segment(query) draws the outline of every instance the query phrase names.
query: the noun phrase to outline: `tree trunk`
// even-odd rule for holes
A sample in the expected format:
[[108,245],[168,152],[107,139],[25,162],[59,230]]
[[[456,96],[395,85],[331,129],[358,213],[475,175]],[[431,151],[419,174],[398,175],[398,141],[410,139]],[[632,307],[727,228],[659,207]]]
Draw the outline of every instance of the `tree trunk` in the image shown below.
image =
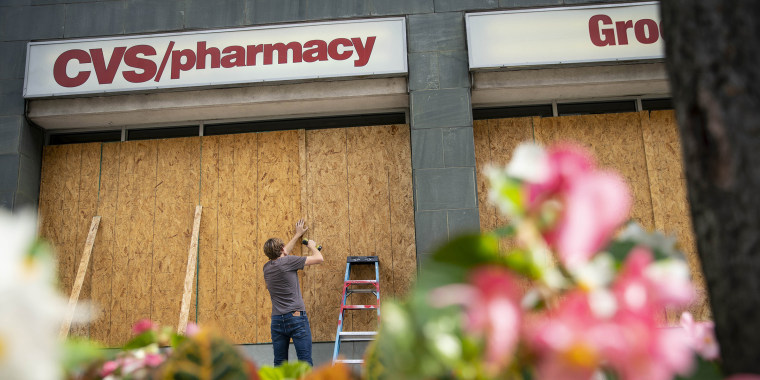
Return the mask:
[[760,373],[760,243],[760,4],[750,0],[663,0],[661,6],[663,35],[666,43],[666,61],[682,143],[688,193],[699,254],[708,289],[725,373]]

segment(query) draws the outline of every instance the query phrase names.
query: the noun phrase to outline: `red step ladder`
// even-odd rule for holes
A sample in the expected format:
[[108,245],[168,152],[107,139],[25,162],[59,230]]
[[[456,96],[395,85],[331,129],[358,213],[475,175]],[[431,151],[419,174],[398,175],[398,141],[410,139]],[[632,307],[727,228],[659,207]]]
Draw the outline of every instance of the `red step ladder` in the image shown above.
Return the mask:
[[[333,356],[333,363],[359,364],[363,364],[363,359],[338,359],[341,342],[364,341],[373,341],[377,334],[377,331],[361,331],[349,332],[343,331],[343,323],[346,310],[376,310],[379,319],[380,313],[380,308],[379,260],[377,256],[348,256],[347,261],[342,296],[342,302],[340,311]],[[373,280],[350,280],[350,271],[352,265],[374,265],[376,278]],[[356,293],[373,293],[376,297],[376,303],[373,305],[347,305],[346,303],[348,296]],[[357,285],[362,286],[373,285],[373,288],[353,288]]]

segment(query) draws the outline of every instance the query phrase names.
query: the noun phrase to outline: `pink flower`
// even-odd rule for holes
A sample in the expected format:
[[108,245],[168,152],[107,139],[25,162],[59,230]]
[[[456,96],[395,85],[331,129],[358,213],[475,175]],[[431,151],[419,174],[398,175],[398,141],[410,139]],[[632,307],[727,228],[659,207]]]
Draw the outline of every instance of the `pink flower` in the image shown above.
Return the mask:
[[144,364],[147,366],[152,367],[156,367],[160,365],[164,361],[164,357],[162,355],[158,354],[146,354],[145,358],[144,359]]
[[486,361],[489,365],[491,370],[497,371],[507,365],[510,361],[519,337],[519,329],[521,318],[521,311],[519,305],[520,289],[511,273],[503,268],[489,267],[481,267],[473,270],[470,275],[470,285],[456,284],[441,287],[433,291],[430,298],[433,305],[439,307],[457,304],[465,306],[466,310],[465,323],[466,330],[484,337],[486,341]]
[[194,336],[199,332],[200,332],[200,328],[196,323],[192,322],[188,322],[187,327],[186,325],[185,335],[189,337],[193,337]]
[[694,322],[692,315],[688,312],[684,312],[681,316],[680,323],[691,341],[692,349],[706,360],[714,360],[719,358],[719,346],[714,334],[714,325],[712,321],[700,322]]
[[590,153],[580,146],[571,144],[559,144],[548,149],[545,166],[549,168],[542,181],[526,183],[528,209],[534,212],[540,212],[541,205],[548,200],[557,199],[564,205],[557,222],[544,231],[544,236],[550,246],[556,248],[560,260],[568,267],[576,266],[586,261],[605,246],[615,231],[628,217],[632,202],[630,191],[623,178],[613,172],[598,170]]
[[149,319],[145,318],[147,319],[142,319],[135,323],[131,331],[135,334],[140,334],[147,331],[156,329],[157,326]]
[[119,363],[115,361],[108,361],[103,364],[100,373],[102,377],[105,377],[111,374],[119,367]]

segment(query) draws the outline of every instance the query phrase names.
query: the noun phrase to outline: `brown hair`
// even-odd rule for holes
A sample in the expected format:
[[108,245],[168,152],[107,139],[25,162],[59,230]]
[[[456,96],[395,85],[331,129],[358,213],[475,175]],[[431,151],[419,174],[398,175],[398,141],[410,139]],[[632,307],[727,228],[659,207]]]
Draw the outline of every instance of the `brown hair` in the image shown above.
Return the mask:
[[277,238],[270,238],[264,243],[263,250],[267,257],[271,260],[277,259],[282,253],[284,245],[281,239]]

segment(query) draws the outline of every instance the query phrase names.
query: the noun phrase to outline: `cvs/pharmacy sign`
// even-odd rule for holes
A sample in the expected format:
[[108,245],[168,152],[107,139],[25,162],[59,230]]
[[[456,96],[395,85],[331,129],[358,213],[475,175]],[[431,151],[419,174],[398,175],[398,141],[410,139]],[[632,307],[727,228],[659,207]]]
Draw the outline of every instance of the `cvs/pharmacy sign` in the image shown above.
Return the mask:
[[402,18],[369,20],[198,32],[69,41],[33,42],[29,44],[24,96],[28,98],[183,87],[231,85],[257,82],[406,73],[405,26]]

